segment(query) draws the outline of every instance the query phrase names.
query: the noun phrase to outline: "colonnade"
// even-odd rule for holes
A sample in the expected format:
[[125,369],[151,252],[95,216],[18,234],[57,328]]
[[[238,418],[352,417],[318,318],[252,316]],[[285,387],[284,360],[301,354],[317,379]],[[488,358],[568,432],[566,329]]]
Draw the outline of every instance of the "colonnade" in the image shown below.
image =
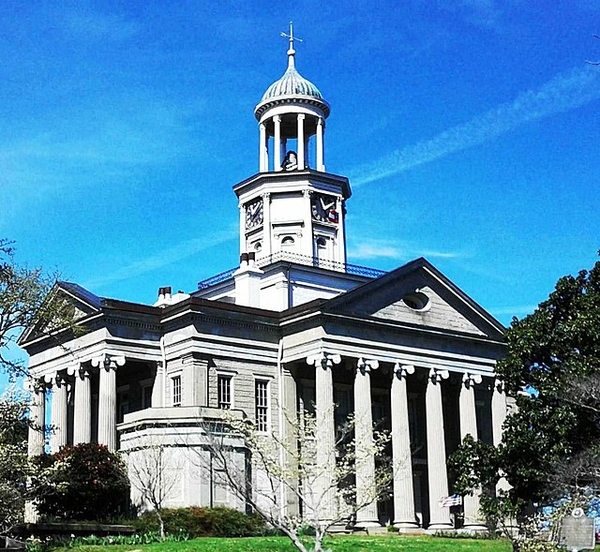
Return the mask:
[[[409,423],[407,377],[416,371],[413,365],[396,363],[393,368],[390,393],[391,415],[391,442],[393,462],[393,485],[394,525],[401,530],[417,529],[419,525],[415,506]],[[379,367],[378,361],[361,358],[355,364],[354,397],[356,460],[356,489],[357,505],[362,505],[357,512],[355,527],[363,529],[379,525],[376,501],[369,500],[375,491],[375,460],[373,456],[373,429],[370,373]],[[425,394],[427,463],[429,498],[429,530],[445,530],[453,528],[449,508],[440,506],[440,499],[449,495],[441,381],[449,378],[450,372],[441,368],[428,368]],[[315,365],[316,420],[319,446],[316,462],[325,467],[319,487],[328,490],[326,502],[329,511],[324,516],[332,519],[336,518],[335,490],[333,485],[335,465],[334,437],[335,433],[332,367],[342,361],[340,355],[323,354],[306,357],[307,364]],[[479,374],[463,373],[459,402],[461,439],[470,434],[474,439],[478,439],[475,394],[475,386],[483,381]],[[494,385],[492,401],[492,425],[495,445],[500,441],[502,425],[506,416],[505,399],[501,389]],[[464,498],[464,529],[477,530],[486,528],[479,516],[479,492]]]
[[68,407],[69,393],[73,391],[73,443],[87,443],[92,441],[92,403],[91,376],[92,370],[98,370],[99,377],[97,441],[112,450],[117,450],[116,424],[117,420],[117,399],[116,370],[125,364],[125,356],[105,354],[91,359],[89,364],[79,364],[58,372],[30,382],[29,386],[32,396],[30,407],[30,424],[28,440],[28,455],[33,456],[43,454],[45,445],[46,389],[52,388],[51,428],[50,447],[53,452],[57,451],[68,442]]
[[[310,135],[306,128],[307,118],[314,126],[314,133],[316,137],[316,154],[315,167],[317,171],[325,172],[324,155],[324,132],[325,123],[323,117],[305,113],[285,114],[286,118],[295,116],[296,130],[295,135],[289,138],[297,140],[297,166],[300,171],[308,166],[308,143]],[[268,146],[270,133],[267,129],[269,121],[273,127],[273,171],[282,171],[283,154],[287,148],[287,139],[282,132],[282,114],[275,114],[271,119],[263,120],[259,123],[259,172],[269,172],[269,150]]]

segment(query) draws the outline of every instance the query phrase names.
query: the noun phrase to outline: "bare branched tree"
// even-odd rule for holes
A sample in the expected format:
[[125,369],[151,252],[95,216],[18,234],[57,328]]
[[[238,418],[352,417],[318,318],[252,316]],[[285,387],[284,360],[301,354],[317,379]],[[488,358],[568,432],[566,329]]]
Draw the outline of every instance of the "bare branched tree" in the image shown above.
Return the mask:
[[[315,416],[306,412],[300,417],[285,416],[287,430],[284,437],[271,433],[260,432],[252,421],[233,416],[233,411],[224,423],[207,425],[205,429],[214,482],[231,491],[250,508],[259,514],[272,526],[286,535],[300,552],[323,552],[323,538],[334,525],[346,524],[362,509],[371,505],[388,493],[394,474],[383,454],[390,436],[375,430],[372,444],[357,448],[354,438],[354,420],[349,420],[337,433],[337,441],[330,452],[330,461],[322,461],[324,444],[320,439]],[[375,458],[378,466],[370,485],[360,493],[356,492],[355,477],[363,462],[368,462]],[[196,458],[203,469],[207,469],[205,456],[198,454]],[[312,529],[310,548],[305,544],[307,528]]]
[[160,442],[149,435],[135,448],[127,451],[127,463],[130,482],[139,495],[140,503],[136,505],[141,508],[151,508],[155,512],[158,519],[161,538],[165,538],[165,529],[162,511],[166,502],[176,486],[181,480],[180,470],[183,462],[177,457],[175,449]]

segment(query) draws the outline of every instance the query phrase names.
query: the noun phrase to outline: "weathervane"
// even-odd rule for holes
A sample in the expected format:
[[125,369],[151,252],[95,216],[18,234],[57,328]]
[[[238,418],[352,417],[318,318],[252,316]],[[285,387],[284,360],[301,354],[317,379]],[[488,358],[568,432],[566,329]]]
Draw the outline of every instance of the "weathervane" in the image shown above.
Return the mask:
[[289,26],[289,34],[282,32],[280,33],[282,37],[290,39],[289,40],[289,44],[290,44],[288,52],[287,51],[288,55],[292,56],[295,54],[294,45],[294,40],[301,42],[303,42],[302,38],[294,37],[293,30],[293,23],[294,22],[290,21]]

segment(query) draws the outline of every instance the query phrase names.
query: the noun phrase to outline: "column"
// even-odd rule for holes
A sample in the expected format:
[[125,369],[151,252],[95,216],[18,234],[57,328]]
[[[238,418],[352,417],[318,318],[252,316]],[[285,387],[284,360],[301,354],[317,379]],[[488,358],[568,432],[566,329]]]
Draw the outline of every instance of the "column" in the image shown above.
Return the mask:
[[356,482],[356,503],[357,507],[355,529],[363,529],[371,527],[379,527],[377,508],[378,489],[376,488],[375,471],[371,391],[370,372],[379,366],[378,361],[360,358],[357,363],[357,368],[354,385],[355,427],[355,460]]
[[[470,435],[476,442],[478,439],[475,396],[475,385],[481,383],[482,379],[480,375],[474,375],[466,372],[463,376],[460,394],[459,405],[460,424],[461,440]],[[476,488],[471,495],[463,496],[464,528],[473,531],[485,531],[486,527],[479,514],[481,490]]]
[[409,425],[409,419],[407,389],[407,376],[415,372],[414,366],[395,363],[393,372],[391,390],[391,410],[393,477],[394,525],[402,532],[418,528],[415,507]]
[[103,356],[92,359],[92,366],[98,367],[100,371],[99,382],[98,427],[98,442],[107,446],[109,450],[113,451],[117,449],[116,423],[116,406],[117,402],[116,381],[116,367],[125,365],[125,357],[113,357],[109,355],[103,355]]
[[260,137],[259,138],[259,172],[268,172],[268,159],[267,136],[266,127],[264,123],[260,123],[259,126]]
[[74,444],[91,442],[91,411],[92,407],[91,396],[91,385],[89,369],[81,368],[69,370],[70,375],[75,375],[74,402],[74,425],[73,442]]
[[496,380],[493,384],[492,399],[492,418],[493,440],[493,445],[498,446],[502,440],[503,425],[507,415],[507,411],[506,396],[504,392],[504,387],[501,381]]
[[281,165],[282,161],[281,156],[282,147],[281,142],[281,117],[277,115],[273,117],[274,125],[274,143],[273,147],[274,155],[274,171],[281,171],[282,169]]
[[307,357],[307,363],[315,366],[316,416],[316,437],[317,445],[316,461],[318,477],[315,483],[314,498],[316,504],[320,505],[319,510],[320,519],[331,520],[337,517],[335,469],[336,464],[335,435],[332,368],[334,364],[340,364],[341,356],[322,353]]
[[28,456],[38,456],[44,453],[45,447],[45,400],[46,384],[41,380],[30,380],[28,386],[31,393],[31,401],[29,407],[28,451]]
[[[493,384],[491,410],[492,408],[492,419],[493,441],[493,445],[497,447],[502,442],[503,425],[507,415],[507,405],[503,382],[496,380]],[[501,477],[496,487],[496,491],[497,493],[507,492],[510,488],[510,486],[505,478]]]
[[53,453],[58,452],[61,448],[67,444],[67,430],[68,418],[67,401],[68,385],[65,379],[61,375],[56,374],[52,391],[51,422],[51,427],[50,448]]
[[300,113],[297,117],[297,136],[298,158],[298,170],[304,170],[306,166],[305,148],[304,127],[305,114]]
[[448,508],[440,508],[439,503],[440,499],[448,496],[448,484],[446,460],[444,426],[442,399],[441,380],[449,378],[449,373],[445,370],[433,368],[429,371],[426,393],[427,466],[429,487],[429,500],[430,518],[428,530],[440,530],[451,529],[452,525]]
[[323,118],[319,117],[317,121],[316,144],[316,168],[318,171],[325,172],[324,157],[324,129]]

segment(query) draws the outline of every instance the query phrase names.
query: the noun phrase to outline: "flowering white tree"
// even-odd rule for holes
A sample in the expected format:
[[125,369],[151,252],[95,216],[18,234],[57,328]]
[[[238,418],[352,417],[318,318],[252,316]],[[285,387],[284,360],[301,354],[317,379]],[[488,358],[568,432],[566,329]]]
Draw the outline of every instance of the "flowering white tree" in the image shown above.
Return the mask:
[[[286,417],[287,430],[284,437],[271,433],[259,432],[252,421],[231,416],[222,424],[206,427],[206,436],[212,464],[211,468],[215,483],[228,489],[260,515],[272,526],[286,535],[300,552],[323,552],[323,539],[333,526],[342,524],[347,525],[358,511],[374,503],[388,492],[393,476],[392,469],[384,454],[389,437],[383,432],[374,431],[374,439],[367,451],[364,446],[357,449],[354,437],[354,420],[350,419],[343,427],[338,429],[335,446],[329,453],[332,457],[323,462],[323,451],[319,455],[320,463],[316,461],[318,448],[324,444],[319,439],[318,426],[314,415],[305,412],[300,418]],[[355,475],[361,464],[369,455],[377,461],[375,476],[368,489],[357,499]],[[246,462],[240,461],[240,444],[246,453]],[[204,462],[198,454],[199,464]]]
[[13,389],[8,389],[0,398],[0,533],[4,533],[17,524],[23,521],[25,503],[29,496],[30,490],[27,485],[27,481],[31,468],[28,462],[27,453],[27,438],[28,422],[27,417],[28,403],[24,396]]

